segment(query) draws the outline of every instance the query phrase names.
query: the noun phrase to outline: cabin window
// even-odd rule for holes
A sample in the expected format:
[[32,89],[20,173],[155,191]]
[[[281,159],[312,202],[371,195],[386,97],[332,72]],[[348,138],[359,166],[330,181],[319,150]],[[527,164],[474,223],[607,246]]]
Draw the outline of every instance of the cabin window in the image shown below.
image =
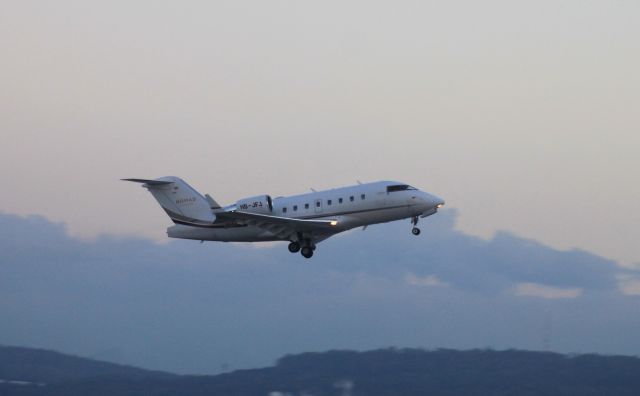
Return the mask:
[[354,200],[354,196],[350,196],[350,201],[353,202]]
[[287,207],[283,207],[282,210],[283,213],[286,213],[287,211]]
[[361,200],[364,200],[365,198],[365,194],[361,194]]
[[320,207],[321,205],[321,201],[319,200],[317,201],[316,202],[316,207]]
[[327,201],[327,205],[331,205],[332,204],[332,200],[330,199],[328,200]]
[[341,204],[343,203],[343,198],[339,198],[338,203]]
[[297,205],[293,205],[293,211],[297,211],[298,210],[298,206]]
[[387,186],[387,193],[399,191],[412,190],[417,190],[413,187],[405,184],[401,185],[393,185]]
[[305,209],[309,209],[309,203],[305,203]]

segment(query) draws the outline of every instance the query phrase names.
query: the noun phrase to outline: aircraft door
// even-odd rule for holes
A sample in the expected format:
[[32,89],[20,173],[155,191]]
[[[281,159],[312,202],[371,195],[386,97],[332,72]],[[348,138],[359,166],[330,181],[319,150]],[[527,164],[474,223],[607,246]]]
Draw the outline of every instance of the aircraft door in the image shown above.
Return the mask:
[[385,206],[387,202],[387,193],[385,192],[378,192],[376,195],[376,205],[379,206]]
[[316,199],[314,203],[315,212],[317,213],[321,213],[322,211],[322,200],[320,199]]

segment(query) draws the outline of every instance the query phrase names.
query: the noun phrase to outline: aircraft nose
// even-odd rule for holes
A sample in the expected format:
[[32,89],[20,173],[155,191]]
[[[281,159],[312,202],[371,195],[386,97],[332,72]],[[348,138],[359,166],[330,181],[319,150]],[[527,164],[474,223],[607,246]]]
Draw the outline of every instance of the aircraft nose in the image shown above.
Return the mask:
[[422,201],[425,208],[426,209],[438,209],[444,206],[445,202],[443,199],[437,196],[424,192],[423,191],[422,197]]
[[446,202],[441,198],[423,191],[420,191],[418,194],[411,196],[410,200],[415,203],[425,212],[430,211],[434,212],[443,207]]
[[433,198],[432,203],[434,207],[438,209],[443,207],[445,205],[445,201],[441,198],[436,196],[433,196]]
[[429,208],[430,209],[432,208],[437,210],[444,206],[445,202],[443,199],[437,196],[432,194],[426,193],[425,199],[425,203]]

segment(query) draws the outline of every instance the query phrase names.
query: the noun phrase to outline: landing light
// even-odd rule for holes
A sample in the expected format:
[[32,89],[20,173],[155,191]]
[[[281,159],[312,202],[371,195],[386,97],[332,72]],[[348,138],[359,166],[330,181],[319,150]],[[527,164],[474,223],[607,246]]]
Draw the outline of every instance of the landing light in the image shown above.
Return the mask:
[[330,222],[331,227],[332,226],[336,226],[338,223],[337,221],[333,220]]
[[443,204],[440,204],[436,205],[436,209],[437,207],[438,209],[443,207],[445,205]]

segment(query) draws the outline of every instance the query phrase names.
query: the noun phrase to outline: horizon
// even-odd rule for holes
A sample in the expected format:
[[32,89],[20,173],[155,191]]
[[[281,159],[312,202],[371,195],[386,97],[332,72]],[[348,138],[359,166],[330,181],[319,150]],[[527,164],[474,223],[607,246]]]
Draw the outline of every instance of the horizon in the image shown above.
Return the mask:
[[[459,349],[451,348],[435,348],[405,347],[390,346],[366,350],[344,349],[331,349],[319,351],[309,351],[283,355],[270,364],[252,369],[262,369],[275,367],[279,364],[281,360],[293,357],[303,357],[313,355],[321,355],[335,353],[347,353],[362,354],[384,352],[404,353],[409,352],[423,352],[428,353],[441,352],[467,353],[471,352],[510,353],[508,352],[539,354],[549,354],[572,358],[577,357],[587,357],[592,356],[596,357],[613,358],[620,357],[640,359],[640,355],[611,354],[587,353],[565,353],[547,350],[538,350],[516,349],[511,348],[503,349],[494,349],[490,347],[482,348]],[[241,371],[247,370],[247,368],[231,368],[227,371],[221,371],[217,373],[202,374],[194,373],[183,373],[183,374],[160,370],[155,370],[140,366],[135,366],[87,356],[72,354],[57,350],[35,347],[8,345],[4,345],[0,344],[0,348],[15,349],[24,349],[30,351],[34,351],[57,354],[72,358],[85,359],[96,362],[104,363],[144,370],[148,371],[181,376],[216,376]]]

